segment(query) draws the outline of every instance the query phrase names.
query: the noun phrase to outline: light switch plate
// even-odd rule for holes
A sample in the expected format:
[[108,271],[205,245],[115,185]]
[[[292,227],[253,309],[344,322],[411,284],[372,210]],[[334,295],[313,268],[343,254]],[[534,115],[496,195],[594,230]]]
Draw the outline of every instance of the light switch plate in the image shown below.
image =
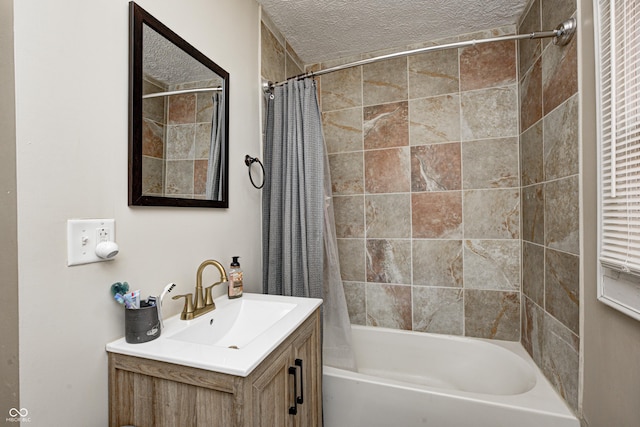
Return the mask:
[[98,257],[95,250],[98,243],[102,241],[115,241],[115,219],[74,219],[67,221],[67,262],[68,266],[92,263],[111,260]]

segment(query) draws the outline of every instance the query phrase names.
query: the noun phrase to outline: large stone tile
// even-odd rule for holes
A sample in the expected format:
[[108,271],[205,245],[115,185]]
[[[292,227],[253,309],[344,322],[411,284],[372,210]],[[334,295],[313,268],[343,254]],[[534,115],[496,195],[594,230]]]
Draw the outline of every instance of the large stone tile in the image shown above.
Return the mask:
[[543,112],[545,116],[577,92],[578,88],[577,73],[577,43],[578,37],[574,37],[567,46],[561,47],[554,45],[547,46],[543,53],[542,59],[543,103]]
[[397,148],[378,150],[365,151],[365,189],[367,193],[409,192],[411,187],[411,166],[409,146],[402,148]]
[[413,287],[413,330],[423,332],[459,335],[463,335],[463,289],[457,289],[437,288],[425,287]]
[[412,255],[413,259],[413,286],[459,287],[463,287],[463,253],[461,240],[429,240],[413,239],[412,243],[413,245]]
[[194,196],[198,196],[205,197],[206,195],[207,172],[208,168],[208,160],[194,160]]
[[461,130],[462,141],[491,138],[518,136],[518,101],[517,84],[511,86],[466,92],[462,93],[461,105],[462,109]]
[[449,142],[460,141],[460,100],[459,95],[455,94],[444,95],[428,98],[417,99],[409,101],[410,135],[410,145],[421,145],[433,143]]
[[[561,23],[575,14],[577,6],[576,5],[576,0],[542,0],[542,30],[551,30],[556,28]],[[553,39],[545,39],[545,44],[551,43]]]
[[367,284],[366,289],[367,319],[367,325],[372,326],[384,327],[396,329],[412,330],[411,286],[397,285],[373,284]]
[[343,282],[343,287],[349,316],[351,324],[362,325],[366,325],[366,284],[361,282]]
[[336,235],[339,238],[361,238],[365,237],[364,205],[364,195],[357,195],[353,196],[333,196],[334,217],[335,221]]
[[461,171],[461,154],[460,143],[449,143],[445,144],[434,144],[411,147],[411,188],[413,192],[426,191],[437,191],[460,190],[462,182]]
[[544,247],[542,246],[526,242],[522,243],[522,290],[524,294],[540,307],[544,307],[544,276],[545,268]]
[[465,240],[464,245],[464,289],[506,290],[520,291],[520,241],[515,240]]
[[411,244],[410,240],[395,240],[373,239],[367,239],[367,282],[402,284],[411,284]]
[[527,297],[523,295],[521,300],[522,302],[521,335],[521,343],[535,362],[537,366],[541,367],[543,362],[544,334],[544,319],[546,314],[542,308],[533,302]]
[[408,101],[398,102],[365,107],[363,110],[364,121],[363,125],[364,137],[364,145],[365,149],[387,148],[405,146],[409,146],[408,111]]
[[404,194],[366,195],[366,234],[367,238],[411,238],[411,198],[409,193]]
[[576,411],[577,405],[579,370],[579,353],[580,341],[578,336],[573,333],[552,316],[528,298],[523,295],[522,338],[522,344],[556,390],[569,404]]
[[568,328],[576,334],[579,334],[579,277],[580,273],[579,268],[579,257],[561,252],[548,249],[545,252],[545,307],[548,312],[561,322]]
[[542,85],[542,60],[538,59],[530,69],[524,76],[521,81],[520,88],[520,126],[521,132],[528,129],[542,118],[543,112]]
[[322,114],[322,121],[326,147],[329,154],[344,152],[360,151],[363,150],[362,107],[359,107],[327,112]]
[[458,53],[456,49],[451,49],[409,56],[408,60],[409,86],[409,98],[412,99],[428,97],[452,93],[457,93],[459,90],[459,76]]
[[544,166],[545,180],[548,181],[577,174],[579,170],[579,126],[578,95],[576,94],[544,118]]
[[208,160],[211,146],[211,131],[212,127],[211,123],[199,123],[195,125],[195,158],[209,161]]
[[155,195],[160,196],[164,195],[164,160],[153,157],[143,156],[142,159],[143,166],[142,171],[142,195]]
[[337,155],[328,155],[332,185],[332,191],[334,195],[341,195],[360,194],[364,193],[364,165],[363,152],[355,152],[351,153],[345,153]]
[[180,94],[169,96],[167,115],[167,123],[171,125],[186,124],[191,124],[196,122],[196,94]]
[[263,22],[261,22],[261,51],[262,55],[261,64],[261,74],[263,78],[273,82],[278,82],[282,81],[286,78],[285,69],[285,50],[283,45]]
[[321,76],[321,90],[322,108],[323,112],[363,106],[362,105],[362,71],[361,67],[354,67]]
[[213,112],[213,99],[211,93],[205,93],[198,93],[196,96],[196,122],[201,123],[207,123],[211,124]]
[[304,62],[299,58],[297,54],[290,44],[287,41],[286,45],[285,70],[287,78],[291,78],[300,75],[304,73],[304,68],[301,64]]
[[193,160],[195,157],[195,125],[191,124],[185,125],[173,125],[167,126],[167,133],[165,155],[167,159],[174,160]]
[[460,52],[460,90],[464,91],[488,88],[508,85],[516,83],[517,77],[516,64],[517,60],[516,53],[516,41],[501,41],[491,43],[481,44],[461,49]]
[[543,121],[539,121],[523,133],[520,138],[520,159],[521,185],[526,186],[543,182],[544,178],[543,159]]
[[511,25],[507,25],[479,31],[468,33],[462,34],[458,36],[459,41],[467,41],[483,39],[488,38],[493,38],[508,35],[512,35],[516,33],[516,28],[515,24]]
[[340,256],[340,270],[342,280],[346,281],[365,282],[366,280],[365,239],[346,239],[338,238],[337,240],[339,256]]
[[[358,61],[364,59],[362,54],[356,54],[351,56],[328,60],[316,65],[318,67],[313,71],[317,71],[321,69],[325,69]],[[334,73],[330,73],[329,75]]]
[[570,406],[575,412],[578,408],[579,378],[579,350],[580,344],[578,336],[573,333],[550,315],[545,314],[544,321],[543,341],[544,345],[543,354],[543,359],[541,365],[544,373],[556,390]]
[[168,160],[165,165],[166,166],[165,173],[166,184],[165,187],[165,196],[172,196],[193,195],[194,183],[193,179],[194,173],[194,164],[193,160]]
[[463,189],[508,188],[519,187],[519,146],[517,137],[511,138],[492,139],[462,142],[463,185]]
[[153,157],[160,159],[164,157],[164,139],[165,127],[163,124],[150,120],[144,119],[142,129],[142,152],[143,156]]
[[532,186],[522,188],[522,230],[521,234],[523,240],[540,244],[545,244],[544,233],[544,215],[545,211],[544,206],[544,183]]
[[579,231],[579,180],[577,175],[571,177],[546,183],[544,189],[545,204],[544,211],[545,245],[551,248],[568,252],[578,255],[580,250]]
[[497,189],[495,190],[469,190],[463,192],[464,238],[469,239],[518,239],[520,235],[520,192],[516,189]]
[[[166,97],[153,97],[149,98],[143,99],[142,104],[142,114],[144,119],[148,119],[162,124],[165,120],[165,101]],[[143,80],[143,94],[148,94],[162,92],[166,90],[166,89],[154,83],[147,80]]]
[[408,96],[407,65],[407,57],[402,57],[369,64],[363,66],[363,105],[367,106],[391,102],[407,100]]
[[[541,46],[541,41],[538,39],[525,39],[518,41],[519,59],[519,75],[523,76],[540,56],[542,51]],[[542,0],[535,0],[527,12],[525,18],[523,19],[518,32],[520,34],[530,34],[530,33],[542,30],[541,25],[540,2]]]
[[515,341],[520,339],[520,292],[465,289],[464,305],[465,315],[465,335],[474,337]]
[[412,222],[413,238],[437,238],[458,239],[462,238],[462,197],[460,191],[450,192],[416,193],[412,194]]

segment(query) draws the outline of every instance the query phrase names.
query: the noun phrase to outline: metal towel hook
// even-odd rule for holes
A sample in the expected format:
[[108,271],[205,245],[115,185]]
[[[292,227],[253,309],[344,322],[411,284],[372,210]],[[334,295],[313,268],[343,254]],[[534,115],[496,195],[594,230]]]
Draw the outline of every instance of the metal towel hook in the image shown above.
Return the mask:
[[[250,155],[246,155],[245,158],[245,164],[248,168],[248,172],[250,180],[252,184],[256,189],[260,189],[263,188],[265,181],[265,170],[263,165],[261,161],[256,157],[251,157]],[[254,163],[258,163],[260,166],[262,170],[262,184],[259,186],[256,185],[252,177],[251,170],[251,165]]]

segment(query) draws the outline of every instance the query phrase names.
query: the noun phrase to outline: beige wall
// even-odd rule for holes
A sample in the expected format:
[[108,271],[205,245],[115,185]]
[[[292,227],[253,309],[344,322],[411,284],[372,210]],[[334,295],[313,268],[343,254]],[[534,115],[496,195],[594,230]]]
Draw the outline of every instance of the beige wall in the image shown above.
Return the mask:
[[[243,161],[245,154],[257,155],[260,151],[259,6],[252,0],[199,1],[139,0],[141,6],[230,73],[230,208],[226,209],[127,207],[128,0],[50,2],[46,0],[27,1],[14,1],[16,94],[19,289],[20,293],[20,405],[28,409],[32,426],[95,426],[107,424],[107,359],[105,344],[124,335],[123,309],[110,299],[109,287],[113,282],[126,280],[145,295],[157,294],[171,281],[178,283],[177,293],[190,292],[195,284],[196,269],[202,261],[211,257],[229,265],[232,255],[242,255],[246,291],[261,290],[260,192],[251,187]],[[115,218],[120,254],[112,262],[66,267],[66,221],[70,218]],[[180,311],[182,303],[168,299],[164,305],[169,316]],[[214,272],[204,280],[214,280]]]
[[9,409],[15,407],[19,408],[18,322],[17,214],[16,199],[16,173],[15,116],[13,42],[13,0],[1,0],[0,5],[0,74],[0,146],[0,243],[0,294],[0,377],[2,381],[0,388],[0,415],[7,416]]
[[592,0],[580,0],[578,6],[580,27],[578,32],[580,46],[579,67],[581,102],[581,126],[583,178],[582,185],[582,219],[583,229],[582,283],[583,329],[581,333],[583,340],[583,359],[582,414],[586,425],[591,427],[632,426],[638,425],[640,418],[640,322],[628,317],[597,301],[596,297],[597,275],[597,189],[596,158],[597,154],[595,96],[596,82],[595,73]]

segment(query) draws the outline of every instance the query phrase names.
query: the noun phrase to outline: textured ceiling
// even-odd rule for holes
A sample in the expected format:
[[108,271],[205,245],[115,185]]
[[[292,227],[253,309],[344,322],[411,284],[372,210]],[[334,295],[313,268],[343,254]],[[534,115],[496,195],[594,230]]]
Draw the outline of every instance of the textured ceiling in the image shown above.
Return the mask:
[[305,64],[310,64],[372,51],[402,47],[412,44],[516,23],[529,0],[256,0],[263,5],[263,10],[282,33]]
[[167,88],[172,88],[177,85],[182,85],[189,83],[205,82],[213,85],[217,81],[221,81],[219,76],[210,69],[188,54],[151,28],[144,24],[143,29],[143,74],[154,79],[159,83],[164,83]]

